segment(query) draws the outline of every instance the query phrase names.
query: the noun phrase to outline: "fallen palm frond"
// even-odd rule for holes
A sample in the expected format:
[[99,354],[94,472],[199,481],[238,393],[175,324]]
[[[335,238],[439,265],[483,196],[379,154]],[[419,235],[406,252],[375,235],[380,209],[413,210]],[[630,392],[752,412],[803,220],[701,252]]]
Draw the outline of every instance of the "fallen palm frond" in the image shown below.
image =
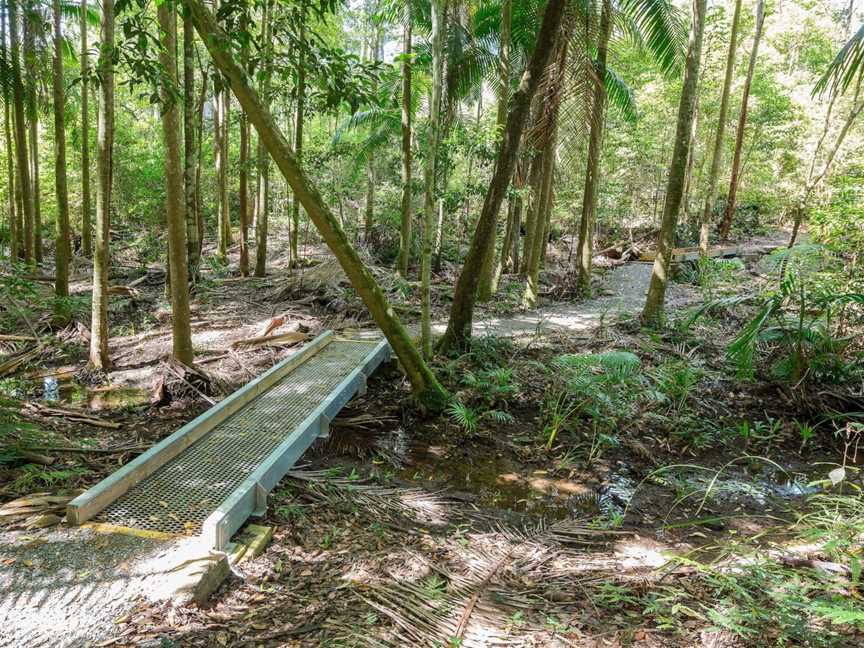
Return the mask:
[[[406,581],[377,585],[359,595],[363,601],[394,624],[394,634],[386,639],[366,637],[357,637],[368,645],[402,646],[407,645],[476,647],[507,644],[509,631],[508,619],[521,610],[532,608],[543,601],[539,584],[560,576],[555,565],[571,552],[572,546],[585,544],[589,538],[609,533],[592,528],[577,520],[566,520],[550,525],[542,522],[535,527],[525,529],[500,527],[493,532],[471,536],[470,545],[457,551],[458,564],[448,570],[438,564],[427,565],[434,574],[432,585]],[[573,588],[573,599],[585,594],[582,586],[569,574],[566,582]]]
[[4,377],[14,372],[24,364],[33,360],[41,354],[42,349],[38,347],[34,347],[20,352],[0,362],[0,377]]
[[332,471],[322,470],[317,471],[295,470],[286,475],[303,487],[310,496],[318,499],[339,502],[347,502],[364,508],[380,519],[390,520],[398,526],[405,522],[427,525],[440,525],[446,523],[446,515],[450,504],[438,494],[420,489],[382,486],[368,481],[335,475]]

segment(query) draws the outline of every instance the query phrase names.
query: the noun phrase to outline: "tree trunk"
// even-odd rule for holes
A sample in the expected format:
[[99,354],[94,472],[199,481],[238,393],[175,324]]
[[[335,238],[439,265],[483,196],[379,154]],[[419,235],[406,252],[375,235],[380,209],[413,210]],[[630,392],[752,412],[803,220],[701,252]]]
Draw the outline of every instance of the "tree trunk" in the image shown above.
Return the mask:
[[164,1],[158,6],[157,11],[162,45],[159,58],[164,71],[160,87],[163,113],[162,124],[165,152],[166,210],[167,215],[169,263],[171,286],[173,357],[189,366],[194,361],[190,323],[187,268],[187,221],[185,213],[188,195],[184,190],[184,165],[181,159],[180,119],[178,102],[174,100],[173,93],[178,83],[176,53],[176,12]]
[[[36,86],[38,77],[35,47],[35,29],[32,21],[25,13],[22,22],[24,26],[24,51],[25,67],[29,81],[26,92],[27,111],[30,118],[29,123],[30,171],[33,206],[32,215],[32,257],[36,264],[41,263],[43,250],[41,223],[41,188],[39,166],[39,121]],[[41,14],[37,14],[37,19],[41,22]]]
[[215,64],[227,77],[235,94],[289,185],[338,261],[403,365],[415,396],[423,407],[436,410],[443,408],[450,399],[420,355],[374,278],[361,260],[334,216],[325,206],[320,194],[311,184],[293,156],[289,145],[267,108],[246,81],[246,76],[232,58],[229,39],[199,0],[185,0],[196,29],[207,47]]
[[188,269],[189,278],[195,278],[198,272],[200,243],[198,239],[198,232],[196,208],[196,167],[198,156],[196,148],[197,141],[196,130],[194,62],[194,28],[188,18],[183,18],[183,125],[184,149],[184,191]]
[[704,28],[706,4],[707,0],[693,0],[692,5],[693,16],[689,37],[682,91],[680,99],[672,159],[668,179],[658,247],[642,317],[645,322],[654,325],[663,323],[665,294],[675,239],[675,233],[683,192],[684,177],[689,150],[690,134],[695,105]]
[[[20,240],[21,234],[18,226],[20,213],[17,209],[15,196],[16,192],[15,171],[13,156],[13,149],[14,145],[11,128],[11,99],[9,91],[9,83],[2,86],[4,109],[4,144],[6,152],[8,205],[10,238],[10,261],[16,260],[22,253]],[[0,42],[6,44],[6,29],[7,11],[0,11]]]
[[526,211],[525,234],[522,244],[522,256],[518,271],[523,277],[527,277],[528,271],[528,266],[533,246],[537,208],[541,191],[543,157],[542,150],[535,150],[531,157],[529,165],[528,185],[530,196]]
[[[512,14],[512,0],[503,0],[501,8],[501,22],[499,60],[499,76],[500,92],[497,110],[497,125],[499,132],[503,133],[506,126],[509,99],[510,71],[510,49]],[[489,250],[484,256],[486,261],[483,267],[478,288],[478,294],[477,299],[482,302],[488,301],[497,290],[497,279],[500,273],[500,267],[497,262],[498,258],[495,253],[495,235],[488,240]],[[508,241],[505,231],[505,240],[502,244],[502,252],[506,249]]]
[[81,216],[82,252],[86,258],[92,255],[92,238],[90,181],[89,112],[89,60],[88,45],[87,0],[81,0],[81,18],[80,22],[81,42],[80,62],[81,84]]
[[432,0],[432,96],[429,115],[430,127],[424,171],[424,224],[421,263],[421,345],[424,356],[429,359],[432,355],[431,306],[431,286],[432,260],[435,226],[435,184],[439,139],[440,118],[443,84],[443,48],[442,37],[444,14],[446,8],[444,0]]
[[195,216],[197,232],[197,245],[196,255],[200,263],[203,246],[204,230],[201,185],[201,172],[203,165],[203,145],[204,107],[207,96],[209,71],[205,67],[202,71],[202,81],[197,110],[196,147],[197,155],[195,173]]
[[33,212],[34,207],[31,181],[25,119],[24,90],[21,77],[18,28],[18,0],[8,0],[9,12],[10,49],[14,111],[15,144],[17,169],[17,186],[21,196],[20,222],[22,222],[23,236],[24,260],[29,266],[34,263]]
[[742,152],[747,118],[749,97],[764,21],[764,0],[757,0],[755,33],[748,66],[747,76],[744,84],[732,166],[730,185],[724,217],[720,229],[720,236],[723,240],[728,237],[735,211]]
[[[523,306],[527,308],[536,307],[539,296],[539,274],[545,251],[545,242],[547,238],[548,222],[551,212],[552,189],[556,159],[557,135],[557,108],[551,118],[553,120],[552,129],[543,152],[542,161],[539,194],[535,202],[536,208],[534,219],[534,229],[526,276],[527,280],[523,298]],[[562,46],[562,52],[566,50],[566,46]]]
[[111,195],[113,170],[114,108],[114,5],[111,1],[102,3],[102,15],[100,33],[100,54],[98,64],[100,83],[99,103],[97,127],[97,180],[95,245],[93,263],[93,278],[91,332],[89,362],[95,368],[105,370],[110,369],[110,359],[108,343],[108,291]]
[[412,193],[411,189],[412,181],[412,151],[411,147],[412,133],[412,94],[411,83],[412,61],[412,44],[411,5],[410,0],[406,0],[403,33],[402,88],[401,123],[402,180],[400,250],[396,265],[397,271],[403,278],[407,278],[410,261],[412,241],[412,212],[411,203]]
[[[250,146],[249,141],[249,126],[246,114],[241,107],[239,122],[240,139],[239,146],[239,223],[240,235],[239,268],[241,276],[246,277],[249,273],[248,242],[248,230],[250,210],[249,199],[249,188],[248,171]],[[245,45],[241,51],[241,66],[248,75],[248,49]],[[244,24],[244,31],[249,26]]]
[[[67,298],[69,294],[69,261],[71,253],[70,245],[68,197],[66,167],[65,119],[65,87],[64,83],[61,23],[61,7],[60,0],[53,0],[54,55],[52,87],[54,116],[55,164],[55,180],[57,204],[55,266],[55,296],[61,299]],[[55,320],[62,324],[68,316],[66,305],[59,300],[55,304]]]
[[604,0],[601,14],[596,66],[597,82],[594,91],[587,164],[577,247],[578,289],[585,296],[591,296],[591,281],[593,246],[593,236],[596,219],[596,212],[599,190],[600,159],[602,150],[602,141],[605,124],[606,91],[603,82],[606,72],[609,39],[611,34],[611,0]]
[[488,239],[495,234],[498,214],[513,172],[523,130],[529,114],[532,100],[554,49],[566,5],[566,0],[548,0],[534,51],[514,96],[490,183],[465,262],[456,285],[448,326],[439,348],[443,351],[455,346],[462,346],[471,334],[473,314],[480,272],[489,251]]
[[[259,137],[257,143],[257,156],[258,184],[256,210],[256,253],[255,276],[263,278],[266,274],[266,270],[270,193],[269,180],[269,165],[270,159],[261,137]],[[270,102],[271,49],[270,42],[270,1],[266,0],[262,9],[262,40],[265,48],[263,53],[261,90],[262,98],[265,102]]]
[[710,236],[710,228],[713,212],[717,197],[717,182],[722,159],[723,143],[728,112],[730,91],[733,78],[737,47],[737,38],[742,1],[736,0],[732,20],[730,38],[727,56],[724,80],[719,111],[718,122],[708,179],[708,190],[700,224],[700,233],[699,246],[701,254],[707,254]]
[[228,94],[224,86],[224,80],[214,76],[214,148],[217,191],[217,258],[223,264],[227,262],[228,237],[226,233],[230,228],[229,222],[230,217],[228,201],[227,176],[228,129],[227,107],[229,102]]
[[[303,150],[303,133],[305,105],[305,81],[306,77],[305,62],[305,52],[302,47],[298,57],[297,72],[296,105],[294,143],[294,155],[298,164],[302,164]],[[295,194],[292,200],[290,244],[291,248],[291,264],[295,266],[299,264],[299,218],[300,200]],[[301,15],[300,36],[301,40],[305,40],[306,32],[306,16],[304,11]]]

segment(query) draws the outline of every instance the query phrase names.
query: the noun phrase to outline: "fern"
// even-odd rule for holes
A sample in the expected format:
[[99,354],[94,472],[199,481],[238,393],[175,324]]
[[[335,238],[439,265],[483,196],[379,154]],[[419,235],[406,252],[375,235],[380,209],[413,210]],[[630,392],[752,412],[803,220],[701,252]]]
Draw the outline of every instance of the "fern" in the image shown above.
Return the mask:
[[479,417],[476,411],[457,400],[453,400],[447,410],[451,420],[466,432],[471,433],[475,432],[479,423]]

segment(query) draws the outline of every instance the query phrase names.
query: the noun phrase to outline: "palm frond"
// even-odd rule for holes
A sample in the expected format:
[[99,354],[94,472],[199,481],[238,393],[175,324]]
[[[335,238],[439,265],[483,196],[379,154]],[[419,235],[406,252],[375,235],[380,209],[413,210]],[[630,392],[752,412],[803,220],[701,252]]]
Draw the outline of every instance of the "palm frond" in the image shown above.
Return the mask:
[[619,23],[633,40],[635,44],[648,52],[665,74],[670,75],[677,74],[683,63],[687,38],[681,11],[672,3],[667,0],[622,0],[619,6],[618,14],[627,18]]
[[815,85],[813,91],[813,96],[820,95],[827,90],[832,94],[845,92],[852,83],[859,78],[864,70],[864,23],[860,28],[840,50],[825,72]]
[[621,114],[625,121],[630,122],[635,122],[637,115],[636,105],[634,92],[626,82],[610,67],[606,66],[604,77],[604,86],[609,103],[617,109]]

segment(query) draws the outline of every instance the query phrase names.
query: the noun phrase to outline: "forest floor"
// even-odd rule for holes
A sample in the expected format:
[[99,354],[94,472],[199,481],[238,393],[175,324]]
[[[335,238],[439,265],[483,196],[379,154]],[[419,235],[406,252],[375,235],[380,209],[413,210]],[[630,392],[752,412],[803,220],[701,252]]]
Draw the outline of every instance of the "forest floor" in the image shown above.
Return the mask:
[[[806,584],[826,577],[824,572],[790,571],[788,556],[813,559],[795,525],[810,496],[837,464],[855,465],[843,442],[822,428],[814,438],[800,434],[826,408],[847,408],[846,393],[794,394],[765,378],[741,381],[729,370],[724,348],[746,319],[746,313],[730,313],[683,327],[677,314],[665,332],[642,330],[634,317],[641,305],[651,265],[631,263],[607,272],[595,300],[544,305],[534,313],[517,312],[518,297],[504,282],[503,296],[474,322],[479,335],[468,354],[440,360],[437,370],[463,406],[438,417],[418,418],[398,369],[383,367],[334,423],[331,439],[318,442],[273,493],[265,522],[275,528],[274,542],[261,557],[238,566],[205,608],[179,608],[143,600],[123,612],[105,605],[99,632],[79,635],[109,639],[101,645],[204,646],[488,646],[710,646],[803,645],[810,629],[781,619],[801,610],[797,592],[771,593],[790,577]],[[113,306],[117,336],[112,345],[116,367],[107,386],[87,386],[80,370],[86,354],[80,332],[69,328],[65,342],[4,388],[26,401],[43,399],[48,374],[59,374],[61,403],[119,427],[97,428],[31,409],[28,418],[45,431],[40,444],[58,459],[54,465],[7,469],[1,488],[4,500],[25,492],[88,486],[207,407],[206,398],[217,398],[279,360],[287,351],[280,346],[244,344],[285,318],[277,332],[365,329],[368,323],[328,262],[289,275],[281,258],[268,279],[235,278],[216,268],[201,280],[194,307],[196,355],[207,381],[178,377],[163,360],[170,343],[158,270]],[[584,386],[603,407],[562,411],[563,377],[573,354],[602,354],[632,352],[637,369],[606,383],[596,380]],[[748,264],[724,264],[710,285],[674,284],[668,300],[680,309],[714,297],[757,288],[769,281],[757,258],[775,239],[756,240]],[[58,565],[36,554],[61,528],[2,531],[0,542],[20,581],[30,568],[47,574]],[[383,268],[375,272],[407,317],[417,310],[408,285]],[[864,638],[852,628],[816,625],[825,645],[860,646]],[[449,280],[444,276],[436,293],[437,312],[445,314]],[[55,448],[70,445],[104,452],[65,453]],[[140,270],[111,282],[133,282]]]

